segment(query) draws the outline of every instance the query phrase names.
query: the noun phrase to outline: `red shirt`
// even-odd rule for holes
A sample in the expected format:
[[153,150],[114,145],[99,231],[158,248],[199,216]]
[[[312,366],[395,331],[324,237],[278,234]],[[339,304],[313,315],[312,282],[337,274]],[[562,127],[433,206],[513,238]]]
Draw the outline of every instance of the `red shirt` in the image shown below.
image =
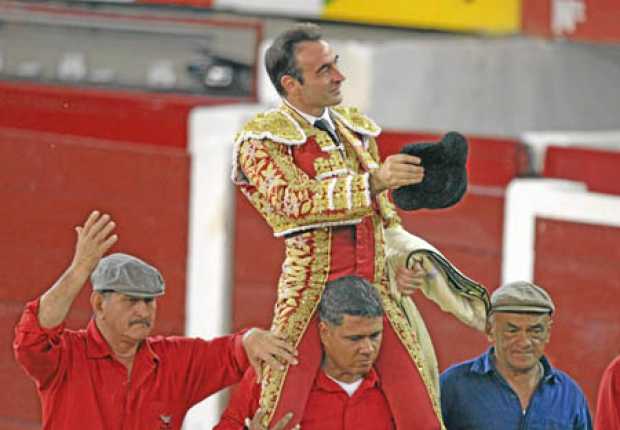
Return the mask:
[[40,327],[37,316],[39,300],[27,304],[17,328],[13,347],[17,360],[35,381],[42,404],[43,429],[136,430],[163,430],[180,429],[185,415],[188,409],[214,392],[239,381],[248,365],[240,334],[215,339],[210,341],[180,337],[150,337],[143,342],[136,355],[130,379],[124,366],[113,358],[111,350],[92,319],[85,330],[66,330],[63,324],[50,330]]
[[598,399],[595,420],[595,430],[620,430],[620,356],[613,360],[603,374],[600,384],[598,394]]
[[[301,420],[301,430],[394,430],[395,426],[388,403],[381,389],[378,376],[374,369],[371,370],[351,397],[334,381],[321,370],[316,377]],[[220,422],[213,430],[242,430],[245,417],[253,417],[258,405],[260,386],[255,383],[253,370],[249,369],[240,385],[236,390]]]

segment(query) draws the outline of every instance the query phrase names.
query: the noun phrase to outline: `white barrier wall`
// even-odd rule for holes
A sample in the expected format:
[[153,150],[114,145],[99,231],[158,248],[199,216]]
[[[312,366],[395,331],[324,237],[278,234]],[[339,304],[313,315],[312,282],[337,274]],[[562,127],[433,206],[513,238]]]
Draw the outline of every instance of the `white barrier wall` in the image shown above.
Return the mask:
[[616,151],[620,151],[620,130],[597,130],[595,131],[575,131],[571,132],[561,131],[550,131],[528,132],[522,133],[520,140],[527,145],[531,153],[532,171],[540,175],[543,171],[547,147],[551,145],[565,147],[577,147]]
[[535,224],[536,217],[587,224],[601,225],[611,227],[620,227],[620,196],[594,193],[588,192],[583,184],[576,182],[548,179],[518,179],[512,181],[507,190],[505,203],[502,278],[503,283],[519,280],[534,281],[535,247]]
[[[189,123],[189,148],[192,158],[191,173],[188,268],[186,306],[186,335],[208,339],[230,333],[230,280],[233,259],[232,250],[234,214],[234,187],[230,178],[233,142],[234,135],[251,116],[264,108],[257,105],[237,105],[228,107],[200,108],[193,111]],[[224,396],[217,393],[191,409],[186,418],[184,428],[188,430],[209,430],[218,422]]]

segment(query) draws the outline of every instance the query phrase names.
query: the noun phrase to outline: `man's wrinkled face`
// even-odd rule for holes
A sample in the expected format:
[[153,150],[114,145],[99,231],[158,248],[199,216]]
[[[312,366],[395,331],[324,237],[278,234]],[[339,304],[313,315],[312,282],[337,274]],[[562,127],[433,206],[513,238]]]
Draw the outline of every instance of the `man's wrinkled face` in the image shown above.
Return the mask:
[[383,327],[383,317],[365,317],[345,315],[341,325],[337,326],[321,321],[319,328],[321,340],[325,354],[323,368],[330,375],[343,382],[353,382],[363,377],[370,371],[378,356],[382,341]]
[[157,305],[155,298],[142,298],[125,295],[120,293],[113,292],[105,294],[101,306],[101,311],[99,316],[113,334],[118,337],[133,341],[140,341],[146,338],[152,331],[155,321]]
[[544,353],[544,349],[550,338],[551,320],[549,314],[501,313],[494,313],[490,318],[487,328],[487,334],[490,342],[495,348],[495,356],[497,365],[517,372],[524,372],[534,368]]
[[303,78],[303,83],[297,82],[294,91],[300,106],[306,110],[321,109],[339,104],[342,100],[341,85],[345,78],[337,66],[338,59],[327,42],[322,40],[301,42],[297,45],[295,51],[296,65]]

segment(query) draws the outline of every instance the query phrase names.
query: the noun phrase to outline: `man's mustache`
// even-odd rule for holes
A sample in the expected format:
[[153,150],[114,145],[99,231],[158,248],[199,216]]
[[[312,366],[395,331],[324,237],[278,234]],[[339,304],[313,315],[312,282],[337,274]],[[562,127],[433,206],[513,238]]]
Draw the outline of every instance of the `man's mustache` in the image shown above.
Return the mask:
[[148,320],[144,319],[140,319],[138,320],[134,320],[130,321],[129,325],[132,326],[137,324],[141,324],[147,327],[149,327],[151,326],[151,322]]

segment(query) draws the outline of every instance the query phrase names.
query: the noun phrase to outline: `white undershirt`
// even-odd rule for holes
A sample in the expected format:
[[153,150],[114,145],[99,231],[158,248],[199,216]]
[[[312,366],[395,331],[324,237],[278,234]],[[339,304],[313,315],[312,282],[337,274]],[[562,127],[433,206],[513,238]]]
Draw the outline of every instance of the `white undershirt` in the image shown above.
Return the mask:
[[330,379],[336,383],[347,393],[349,397],[351,397],[359,387],[361,384],[364,378],[361,378],[356,381],[350,383],[346,383],[338,380],[325,373],[326,376]]

